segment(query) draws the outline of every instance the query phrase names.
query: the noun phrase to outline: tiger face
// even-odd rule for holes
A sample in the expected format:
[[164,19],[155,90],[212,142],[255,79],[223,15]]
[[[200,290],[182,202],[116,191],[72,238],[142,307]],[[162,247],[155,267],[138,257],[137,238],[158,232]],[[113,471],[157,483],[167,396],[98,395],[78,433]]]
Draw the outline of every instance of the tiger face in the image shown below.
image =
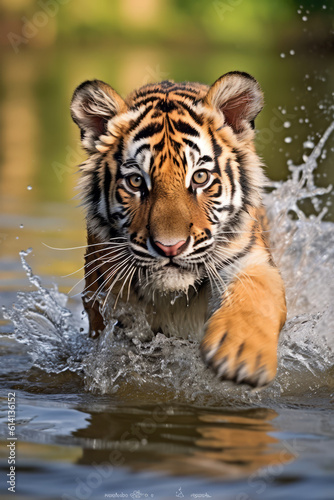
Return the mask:
[[[167,81],[146,86],[134,92],[124,100],[109,86],[99,81],[85,82],[75,91],[71,107],[73,120],[80,126],[84,146],[91,156],[81,167],[82,175],[81,186],[87,211],[88,232],[100,243],[118,244],[129,271],[128,279],[139,295],[150,297],[155,293],[181,292],[187,293],[190,287],[197,289],[205,280],[214,283],[221,289],[233,264],[245,250],[249,238],[239,236],[248,231],[250,223],[249,209],[260,206],[264,177],[253,146],[253,121],[263,105],[262,93],[257,82],[245,73],[234,72],[223,76],[210,87],[192,83],[177,84]],[[126,272],[119,274],[119,281],[125,280]]]

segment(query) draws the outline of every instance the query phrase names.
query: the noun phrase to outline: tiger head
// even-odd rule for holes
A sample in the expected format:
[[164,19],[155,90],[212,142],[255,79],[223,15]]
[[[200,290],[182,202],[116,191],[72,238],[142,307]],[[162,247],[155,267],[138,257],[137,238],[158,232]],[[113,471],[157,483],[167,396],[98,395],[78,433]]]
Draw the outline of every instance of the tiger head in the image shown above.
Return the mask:
[[222,76],[210,87],[195,83],[176,83],[169,81],[147,85],[131,93],[125,100],[108,85],[98,80],[84,82],[75,91],[71,105],[72,118],[81,130],[82,144],[90,156],[81,166],[81,187],[87,211],[88,232],[101,244],[120,245],[120,252],[131,268],[133,283],[141,293],[148,290],[163,293],[181,291],[185,292],[205,279],[210,280],[233,256],[235,238],[246,230],[251,207],[259,207],[264,179],[260,163],[254,148],[254,120],[263,105],[263,96],[257,81],[247,73],[231,72]]

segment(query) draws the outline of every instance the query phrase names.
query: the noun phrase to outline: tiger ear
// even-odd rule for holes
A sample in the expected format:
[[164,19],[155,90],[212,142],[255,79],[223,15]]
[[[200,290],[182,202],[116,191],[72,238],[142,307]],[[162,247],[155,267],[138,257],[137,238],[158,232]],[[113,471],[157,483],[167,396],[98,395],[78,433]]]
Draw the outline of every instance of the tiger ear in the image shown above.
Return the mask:
[[264,103],[263,94],[257,81],[250,74],[235,71],[227,73],[220,77],[210,88],[204,100],[205,103],[219,110],[224,116],[225,124],[230,126],[237,135],[250,128],[254,128],[254,120],[262,108]]
[[73,121],[78,125],[81,131],[81,137],[82,143],[85,149],[90,152],[97,152],[96,144],[100,136],[106,134],[108,121],[116,115],[127,110],[127,107],[123,99],[107,84],[98,80],[93,80],[84,82],[76,88],[73,95],[70,108]]

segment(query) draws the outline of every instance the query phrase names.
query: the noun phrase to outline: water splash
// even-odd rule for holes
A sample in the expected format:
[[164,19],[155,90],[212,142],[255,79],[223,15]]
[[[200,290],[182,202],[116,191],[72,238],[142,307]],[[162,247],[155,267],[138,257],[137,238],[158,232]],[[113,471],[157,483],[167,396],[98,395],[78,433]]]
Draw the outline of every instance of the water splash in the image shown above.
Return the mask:
[[3,308],[5,319],[11,320],[14,325],[16,340],[27,345],[32,365],[39,368],[48,373],[59,373],[69,370],[78,373],[82,368],[81,362],[83,356],[90,348],[87,338],[77,327],[78,321],[75,314],[66,307],[68,299],[66,295],[59,292],[56,287],[49,289],[43,287],[40,278],[33,273],[25,258],[31,253],[32,249],[20,252],[21,261],[30,283],[37,289],[31,292],[18,292],[16,302],[11,309]]
[[[180,398],[200,404],[262,404],[269,401],[279,404],[287,397],[296,401],[307,393],[328,397],[333,391],[334,312],[333,308],[334,282],[331,278],[334,264],[334,223],[323,222],[324,210],[320,210],[320,197],[330,192],[332,185],[321,189],[314,184],[314,173],[326,142],[334,129],[334,121],[301,165],[289,165],[291,176],[286,182],[275,183],[275,189],[265,200],[273,229],[271,236],[275,259],[278,263],[286,283],[289,317],[281,335],[279,354],[279,369],[275,384],[260,391],[251,391],[247,388],[219,382],[200,360],[198,342],[166,337],[161,334],[154,336],[141,310],[120,302],[116,312],[112,312],[105,334],[92,342],[82,330],[81,307],[78,302],[70,311],[67,296],[54,289],[48,290],[42,286],[40,278],[34,275],[26,261],[29,251],[21,253],[22,265],[36,291],[19,293],[13,308],[5,310],[5,317],[13,322],[17,341],[27,344],[31,359],[31,365],[49,373],[73,372],[82,376],[87,390],[116,394],[123,398],[153,397],[160,400]],[[305,199],[311,199],[318,215],[307,217],[298,204]],[[124,330],[117,326],[123,314],[133,318],[133,325]]]

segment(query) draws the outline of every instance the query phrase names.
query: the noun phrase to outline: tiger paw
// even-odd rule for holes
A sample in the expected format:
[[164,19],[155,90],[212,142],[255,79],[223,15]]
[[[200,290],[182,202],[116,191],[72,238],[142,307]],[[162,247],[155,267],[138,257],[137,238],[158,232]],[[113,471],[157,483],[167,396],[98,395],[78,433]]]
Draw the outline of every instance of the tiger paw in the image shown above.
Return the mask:
[[229,380],[240,384],[244,383],[254,387],[261,387],[270,383],[275,378],[277,367],[277,346],[278,334],[273,333],[269,335],[265,325],[257,318],[253,321],[242,316],[238,318],[225,316],[217,312],[209,323],[206,333],[201,344],[201,353],[205,363],[210,366],[221,380]]

